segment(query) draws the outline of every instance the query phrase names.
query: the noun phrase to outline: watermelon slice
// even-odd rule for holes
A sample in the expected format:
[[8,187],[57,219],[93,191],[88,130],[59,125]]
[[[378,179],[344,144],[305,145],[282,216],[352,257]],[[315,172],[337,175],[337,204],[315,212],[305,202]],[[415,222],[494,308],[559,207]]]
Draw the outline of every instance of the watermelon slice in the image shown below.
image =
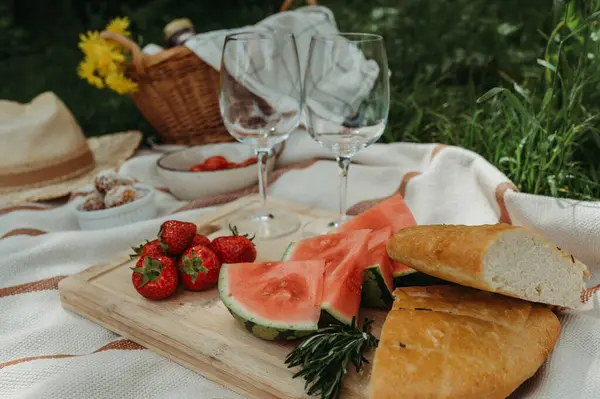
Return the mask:
[[[349,220],[341,226],[337,228],[336,232],[347,232],[362,229],[380,230],[389,226],[393,234],[407,227],[416,225],[416,222],[409,208],[400,194],[395,194],[372,208]],[[394,282],[398,285],[402,285],[401,278],[416,271],[398,262],[392,260]]]
[[222,265],[218,286],[220,298],[233,316],[244,327],[259,338],[270,340],[293,340],[310,334],[318,328],[323,290],[324,260],[311,260],[309,261],[275,262],[228,264]]
[[393,260],[388,256],[386,246],[387,241],[392,235],[392,231],[391,227],[387,227],[370,233],[368,244],[368,251],[365,261],[364,278],[362,292],[362,306],[367,307],[383,309],[389,308],[393,301],[392,293],[394,288],[393,273]]
[[358,230],[346,233],[336,233],[312,237],[289,245],[284,255],[284,260],[313,260],[317,259],[325,261],[325,276],[323,290],[323,300],[321,306],[323,322],[336,321],[349,325],[353,317],[358,317],[361,295],[363,278],[364,258],[367,251],[367,246],[370,230]]

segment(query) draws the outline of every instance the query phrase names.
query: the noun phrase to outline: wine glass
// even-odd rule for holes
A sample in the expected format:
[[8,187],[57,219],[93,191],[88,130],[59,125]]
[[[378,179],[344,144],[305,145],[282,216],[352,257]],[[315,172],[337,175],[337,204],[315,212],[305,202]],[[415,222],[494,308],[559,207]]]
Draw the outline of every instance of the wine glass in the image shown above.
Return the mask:
[[229,34],[225,39],[221,60],[219,102],[221,114],[225,125],[230,134],[240,142],[251,145],[257,157],[259,179],[260,207],[241,214],[237,214],[228,223],[236,226],[239,232],[253,235],[259,240],[269,240],[289,234],[297,230],[301,226],[299,217],[291,212],[267,208],[267,172],[266,161],[273,147],[287,139],[292,131],[299,125],[302,107],[302,88],[297,48],[295,38],[292,34],[277,32],[270,33],[251,31]]
[[361,33],[340,33],[313,36],[310,43],[309,52],[303,87],[303,95],[305,122],[309,133],[315,141],[335,154],[340,176],[338,212],[338,219],[329,221],[317,220],[304,225],[303,235],[316,235],[328,232],[344,223],[346,208],[347,176],[352,157],[360,150],[377,141],[383,133],[387,122],[389,107],[389,75],[386,52],[383,39],[380,35]]

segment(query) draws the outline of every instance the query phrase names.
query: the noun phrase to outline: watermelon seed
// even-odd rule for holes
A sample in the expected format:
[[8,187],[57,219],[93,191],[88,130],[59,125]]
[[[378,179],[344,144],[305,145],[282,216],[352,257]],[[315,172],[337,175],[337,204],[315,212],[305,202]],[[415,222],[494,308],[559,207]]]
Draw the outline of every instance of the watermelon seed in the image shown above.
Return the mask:
[[401,348],[406,348],[406,345],[400,342],[399,345]]
[[262,293],[263,296],[266,296],[270,294],[270,293],[265,291],[265,292]]

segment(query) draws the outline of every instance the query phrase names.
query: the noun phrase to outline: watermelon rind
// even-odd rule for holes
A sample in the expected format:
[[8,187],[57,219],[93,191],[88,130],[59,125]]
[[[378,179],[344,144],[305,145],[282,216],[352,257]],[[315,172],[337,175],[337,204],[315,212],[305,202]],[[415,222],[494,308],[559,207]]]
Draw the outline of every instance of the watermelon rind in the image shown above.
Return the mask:
[[308,336],[315,332],[314,330],[299,330],[281,329],[264,326],[243,318],[243,317],[235,313],[230,308],[229,311],[240,326],[258,338],[265,340],[284,340],[289,341],[299,339]]
[[220,299],[232,315],[242,327],[246,329],[254,335],[259,338],[267,340],[291,340],[307,336],[314,332],[319,328],[317,322],[297,323],[288,323],[280,321],[267,320],[256,316],[248,309],[229,294],[230,290],[228,281],[227,264],[223,264],[219,275],[218,288]]
[[286,261],[290,258],[296,244],[297,243],[293,241],[291,242],[290,242],[284,251],[281,261]]
[[362,292],[361,307],[380,309],[388,309],[393,304],[393,296],[385,282],[381,265],[376,264],[365,268]]

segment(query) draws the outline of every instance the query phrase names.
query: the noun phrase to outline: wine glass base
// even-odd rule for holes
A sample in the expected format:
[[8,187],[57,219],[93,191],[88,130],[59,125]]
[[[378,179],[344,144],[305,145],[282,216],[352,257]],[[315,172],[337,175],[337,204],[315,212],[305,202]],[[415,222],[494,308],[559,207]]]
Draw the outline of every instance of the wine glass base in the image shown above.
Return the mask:
[[298,216],[293,213],[280,210],[268,209],[263,212],[254,210],[239,213],[227,220],[227,224],[236,227],[240,235],[248,234],[250,237],[254,236],[254,241],[266,241],[286,236],[292,234],[300,228],[301,222]]
[[304,224],[302,232],[302,236],[306,238],[315,236],[320,235],[328,234],[332,232],[337,228],[346,222],[349,219],[333,220],[317,219]]

